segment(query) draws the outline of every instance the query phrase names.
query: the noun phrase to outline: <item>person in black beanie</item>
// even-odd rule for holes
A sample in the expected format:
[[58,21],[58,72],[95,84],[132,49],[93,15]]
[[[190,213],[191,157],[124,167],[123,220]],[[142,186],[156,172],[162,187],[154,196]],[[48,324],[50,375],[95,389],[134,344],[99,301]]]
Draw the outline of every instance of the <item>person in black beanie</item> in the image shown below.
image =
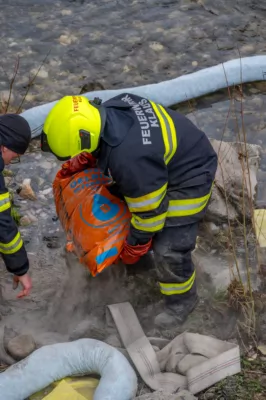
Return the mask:
[[5,263],[7,270],[14,275],[14,288],[20,283],[23,289],[18,295],[19,298],[29,295],[32,285],[31,279],[28,273],[29,267],[28,257],[25,249],[24,244],[15,222],[11,215],[11,209],[10,196],[5,184],[3,174],[4,166],[9,164],[12,160],[25,153],[31,138],[31,131],[28,123],[22,116],[15,114],[6,114],[0,116],[0,252]]

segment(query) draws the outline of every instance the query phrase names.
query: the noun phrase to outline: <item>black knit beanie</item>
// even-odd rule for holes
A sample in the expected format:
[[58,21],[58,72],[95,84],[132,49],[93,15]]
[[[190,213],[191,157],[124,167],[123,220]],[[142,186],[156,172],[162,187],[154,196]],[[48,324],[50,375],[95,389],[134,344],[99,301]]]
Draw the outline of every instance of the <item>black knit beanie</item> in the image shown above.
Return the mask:
[[6,146],[6,148],[19,154],[24,154],[27,149],[31,139],[31,130],[29,125],[27,121],[21,116],[17,114],[7,114],[0,116],[0,145]]

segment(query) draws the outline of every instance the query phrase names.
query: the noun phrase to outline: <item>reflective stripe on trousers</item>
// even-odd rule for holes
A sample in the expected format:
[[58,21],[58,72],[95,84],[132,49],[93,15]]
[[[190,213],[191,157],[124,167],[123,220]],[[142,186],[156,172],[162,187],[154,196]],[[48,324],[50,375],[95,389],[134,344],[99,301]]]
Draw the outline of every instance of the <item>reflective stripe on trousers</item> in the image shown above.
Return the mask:
[[189,291],[192,287],[194,283],[196,275],[195,271],[194,271],[191,277],[186,281],[182,283],[165,283],[159,282],[160,290],[162,294],[167,295],[178,295],[183,294]]
[[11,207],[10,198],[9,192],[7,192],[3,194],[0,194],[0,212],[2,212],[6,210]]
[[18,232],[13,240],[8,243],[5,244],[5,243],[0,242],[0,252],[4,254],[13,254],[17,252],[22,247],[23,243],[23,241],[19,232]]

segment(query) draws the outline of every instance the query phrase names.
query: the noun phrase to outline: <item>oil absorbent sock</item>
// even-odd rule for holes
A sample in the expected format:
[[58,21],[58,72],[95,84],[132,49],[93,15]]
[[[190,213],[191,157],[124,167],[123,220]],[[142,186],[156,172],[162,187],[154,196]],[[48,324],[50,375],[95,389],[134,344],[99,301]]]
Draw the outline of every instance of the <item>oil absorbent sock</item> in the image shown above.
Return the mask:
[[156,353],[145,335],[134,311],[130,303],[127,302],[108,306],[124,345],[128,352],[135,366],[145,383],[153,390],[163,389],[166,393],[174,393],[179,389],[188,389],[193,395],[213,385],[226,377],[239,373],[241,371],[239,346],[235,344],[219,340],[208,336],[191,333],[186,332],[178,336],[161,350]]
[[[96,91],[85,93],[82,95],[93,101],[94,97],[100,97],[104,102],[113,97],[125,92],[138,95],[149,99],[166,107],[211,93],[226,87],[248,82],[264,80],[266,76],[266,55],[256,56],[233,60],[189,74],[165,81],[159,83],[121,89]],[[32,133],[32,137],[38,136],[41,132],[46,116],[57,101],[38,106],[25,111],[21,114],[29,123]]]
[[68,343],[62,343],[45,346],[37,350],[25,359],[10,367],[4,372],[0,374],[0,399],[7,400],[23,400],[31,395],[48,386],[53,382],[68,376],[95,373],[101,376],[100,382],[96,389],[94,396],[94,400],[130,400],[135,397],[137,389],[137,378],[133,369],[124,355],[114,348],[100,341],[92,339],[82,339]]

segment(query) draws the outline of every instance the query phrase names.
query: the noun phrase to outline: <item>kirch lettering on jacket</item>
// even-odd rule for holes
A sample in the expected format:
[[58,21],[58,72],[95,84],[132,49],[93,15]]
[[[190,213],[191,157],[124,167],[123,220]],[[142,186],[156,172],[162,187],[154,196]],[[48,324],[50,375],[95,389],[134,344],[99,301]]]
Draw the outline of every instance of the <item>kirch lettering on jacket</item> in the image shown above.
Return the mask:
[[135,113],[140,124],[142,139],[143,144],[145,145],[152,144],[151,137],[151,132],[150,128],[159,128],[159,123],[157,118],[153,110],[151,105],[148,100],[144,99],[142,99],[140,103],[137,103],[128,95],[121,99],[131,105]]

